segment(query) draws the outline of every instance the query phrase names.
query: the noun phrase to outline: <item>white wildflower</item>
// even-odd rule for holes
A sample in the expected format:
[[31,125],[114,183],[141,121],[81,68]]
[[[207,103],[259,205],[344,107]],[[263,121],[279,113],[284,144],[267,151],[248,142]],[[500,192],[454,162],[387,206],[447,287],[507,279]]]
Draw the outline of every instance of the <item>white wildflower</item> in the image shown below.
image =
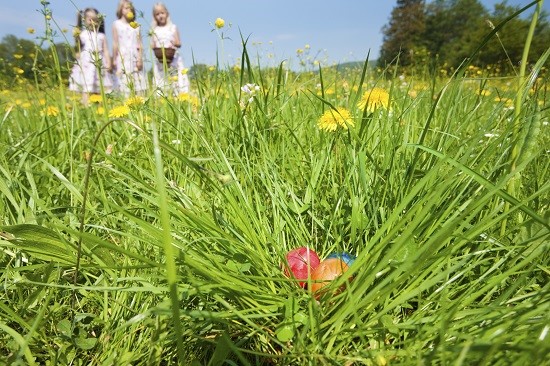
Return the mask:
[[249,103],[251,103],[260,90],[259,86],[253,83],[248,83],[241,87],[241,91],[249,97],[248,102]]

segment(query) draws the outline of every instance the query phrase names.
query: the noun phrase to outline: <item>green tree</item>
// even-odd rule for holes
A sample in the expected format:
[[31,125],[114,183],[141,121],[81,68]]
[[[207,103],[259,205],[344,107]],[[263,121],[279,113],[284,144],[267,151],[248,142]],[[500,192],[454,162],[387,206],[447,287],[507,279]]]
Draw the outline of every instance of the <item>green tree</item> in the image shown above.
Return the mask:
[[426,11],[426,23],[425,32],[423,36],[423,41],[430,54],[437,55],[441,62],[453,67],[458,67],[465,59],[469,58],[482,40],[482,34],[487,34],[490,30],[487,25],[486,20],[488,16],[488,12],[478,0],[436,0],[428,5]]
[[[529,17],[521,16],[517,16],[509,20],[487,44],[481,52],[477,61],[481,66],[496,65],[503,71],[511,71],[518,66],[522,56],[525,40],[531,21]],[[535,36],[531,45],[529,59],[529,63],[534,63],[546,50],[550,42],[550,26],[546,19],[547,15],[544,12],[540,17],[535,32]],[[506,0],[495,5],[493,12],[487,21],[488,28],[493,28],[506,20],[519,11],[520,7],[507,5]]]
[[33,70],[32,72],[33,61],[36,54],[36,46],[31,40],[19,39],[13,35],[4,36],[0,45],[0,71],[4,76],[11,80],[13,80],[20,77],[29,79],[33,77]]
[[[20,39],[13,35],[5,35],[0,43],[0,72],[2,76],[2,83],[9,87],[18,79],[36,80],[40,83],[51,80],[49,78],[57,72],[53,68],[53,57],[51,48],[47,48],[43,49],[33,41],[25,39]],[[62,77],[67,78],[74,58],[73,52],[70,46],[66,43],[59,43],[54,45],[60,65]]]
[[383,42],[380,53],[379,64],[383,66],[399,57],[399,64],[405,66],[411,65],[414,60],[414,53],[421,41],[425,31],[425,4],[424,0],[398,0],[396,6],[392,11],[389,23],[382,29],[384,36]]

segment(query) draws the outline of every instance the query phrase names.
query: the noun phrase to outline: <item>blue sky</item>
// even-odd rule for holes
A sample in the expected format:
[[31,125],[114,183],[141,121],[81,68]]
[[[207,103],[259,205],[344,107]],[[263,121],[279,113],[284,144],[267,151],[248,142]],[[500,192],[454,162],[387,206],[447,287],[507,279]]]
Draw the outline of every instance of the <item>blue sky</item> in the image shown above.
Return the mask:
[[[309,44],[309,55],[327,64],[350,61],[364,61],[369,51],[372,59],[378,57],[382,39],[381,28],[387,23],[396,1],[380,0],[341,0],[334,2],[311,0],[213,0],[196,1],[164,0],[173,21],[179,28],[183,43],[182,50],[186,64],[190,66],[194,59],[196,63],[216,64],[216,57],[222,65],[234,65],[241,55],[241,35],[248,40],[248,52],[254,61],[259,57],[262,65],[276,65],[283,60],[289,60],[291,66],[299,63],[295,52]],[[0,38],[10,33],[20,38],[32,39],[44,34],[44,17],[39,11],[42,7],[39,0],[8,1],[0,1]],[[111,34],[111,24],[115,19],[117,0],[49,0],[55,23],[61,29],[71,29],[75,23],[77,10],[92,5],[106,15],[107,34]],[[152,15],[152,6],[156,0],[133,0],[138,12],[143,12],[143,18],[137,18],[143,26],[144,41],[148,44],[147,31]],[[220,41],[220,35],[213,31],[213,23],[218,16],[227,21],[222,33],[226,39]],[[507,4],[523,6],[531,2],[526,0],[509,0]],[[491,11],[497,0],[483,0],[484,6]],[[545,1],[544,9],[550,13],[550,1]],[[33,36],[27,33],[29,26],[37,30]],[[67,35],[72,43],[70,31]],[[61,36],[55,41],[62,41]]]

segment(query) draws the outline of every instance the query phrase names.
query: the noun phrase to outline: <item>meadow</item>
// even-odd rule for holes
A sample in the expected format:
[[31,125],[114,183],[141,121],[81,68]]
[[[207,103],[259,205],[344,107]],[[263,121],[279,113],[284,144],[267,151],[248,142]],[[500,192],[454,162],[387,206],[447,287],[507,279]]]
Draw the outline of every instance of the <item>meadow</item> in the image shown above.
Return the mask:
[[[358,68],[319,67],[292,72],[283,65],[263,69],[249,55],[245,45],[239,66],[206,68],[192,75],[192,93],[161,97],[152,89],[144,96],[95,95],[88,106],[80,105],[80,96],[68,92],[58,64],[36,75],[36,82],[16,81],[0,92],[0,282],[0,364],[143,365],[267,365],[550,364],[549,167],[549,79],[544,65],[548,52],[533,66],[506,78],[468,64],[448,76],[433,76],[426,70],[374,69],[365,64]],[[355,262],[320,295],[301,287],[284,273],[286,252],[306,245],[324,258],[335,251],[356,255]]]

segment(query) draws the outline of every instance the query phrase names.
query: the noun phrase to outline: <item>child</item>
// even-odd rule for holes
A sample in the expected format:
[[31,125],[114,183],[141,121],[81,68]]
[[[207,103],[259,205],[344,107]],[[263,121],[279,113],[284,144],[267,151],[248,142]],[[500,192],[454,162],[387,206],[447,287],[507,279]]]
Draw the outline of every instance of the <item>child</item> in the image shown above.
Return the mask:
[[[155,57],[153,65],[153,77],[155,85],[159,90],[159,92],[170,93],[176,95],[189,92],[189,80],[185,70],[182,58],[177,51],[181,44],[179,32],[175,24],[171,22],[167,8],[163,3],[156,3],[153,7],[153,14],[151,42],[152,48],[165,49],[158,58]],[[174,49],[175,53],[171,62],[167,56],[165,64],[162,53],[166,55],[168,49]]]
[[110,92],[112,88],[112,81],[109,74],[111,67],[111,63],[106,36],[104,30],[104,24],[97,10],[93,8],[88,8],[78,14],[77,23],[77,27],[74,32],[76,47],[76,62],[72,68],[69,83],[69,90],[82,93],[82,102],[85,106],[88,101],[88,97],[90,93]]
[[113,68],[116,72],[117,82],[117,89],[127,96],[131,94],[138,94],[146,89],[146,78],[143,66],[143,48],[139,25],[134,21],[135,13],[135,9],[133,3],[129,0],[120,0],[116,11],[117,19],[113,23]]

